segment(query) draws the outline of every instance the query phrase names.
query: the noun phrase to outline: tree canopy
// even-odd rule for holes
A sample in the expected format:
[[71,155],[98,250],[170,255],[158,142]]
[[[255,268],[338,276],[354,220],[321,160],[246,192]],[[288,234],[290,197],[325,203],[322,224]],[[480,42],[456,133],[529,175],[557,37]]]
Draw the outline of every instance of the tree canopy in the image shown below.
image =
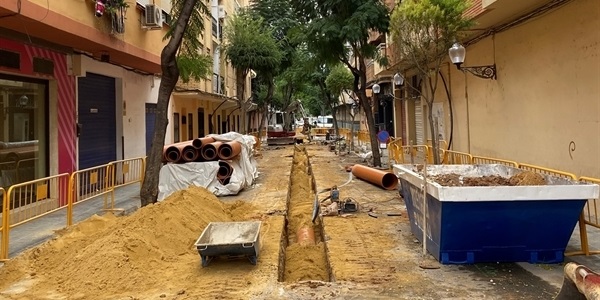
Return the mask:
[[447,56],[448,50],[453,42],[457,40],[460,33],[472,26],[472,20],[465,18],[464,13],[470,4],[465,0],[405,0],[393,12],[391,18],[392,37],[399,57],[403,58],[410,67],[415,70],[425,84],[422,89],[418,87],[414,87],[407,83],[410,88],[418,93],[426,102],[429,107],[428,112],[429,125],[432,142],[434,163],[439,163],[438,136],[435,131],[436,129],[432,106],[434,102],[440,76],[440,66]]
[[354,77],[353,86],[353,91],[358,97],[360,106],[365,114],[369,131],[370,140],[373,151],[373,161],[376,166],[381,166],[381,156],[377,139],[372,103],[366,93],[367,83],[366,73],[367,69],[365,59],[375,59],[384,65],[386,61],[379,53],[375,45],[370,42],[370,34],[376,32],[382,34],[388,33],[389,23],[389,13],[386,6],[379,0],[290,0],[297,17],[304,26],[305,39],[309,49],[322,64],[334,65],[336,63],[342,63],[348,68]]

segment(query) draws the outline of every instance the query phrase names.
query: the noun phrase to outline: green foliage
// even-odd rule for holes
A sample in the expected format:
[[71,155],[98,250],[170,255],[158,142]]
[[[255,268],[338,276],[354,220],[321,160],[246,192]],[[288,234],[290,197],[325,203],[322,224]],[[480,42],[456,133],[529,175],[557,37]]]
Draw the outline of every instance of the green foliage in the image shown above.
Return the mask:
[[302,19],[306,27],[305,37],[311,50],[325,63],[332,63],[340,61],[348,65],[351,61],[350,49],[354,55],[365,59],[377,57],[376,47],[368,43],[370,30],[382,33],[388,33],[389,17],[388,11],[381,0],[290,0],[298,17]]
[[472,21],[464,17],[464,13],[470,4],[465,0],[406,0],[401,3],[391,16],[392,38],[399,52],[400,56],[409,60],[423,73],[427,72],[429,64],[434,63],[438,66],[446,56],[448,49],[457,38],[461,32],[472,26]]
[[263,22],[261,18],[253,18],[248,14],[243,12],[234,16],[225,27],[225,37],[226,41],[222,47],[225,54],[235,68],[243,70],[246,72],[250,69],[266,72],[269,72],[278,67],[282,57],[282,53],[277,42],[273,37],[271,30],[263,26]]
[[[177,60],[181,78],[183,82],[187,82],[191,79],[198,80],[203,79],[207,79],[212,72],[211,68],[212,62],[212,57],[203,53],[204,51],[203,46],[199,38],[204,31],[204,17],[211,14],[204,1],[196,1],[195,8],[186,27],[181,44],[179,48]],[[163,38],[163,40],[169,39],[172,35],[182,8],[185,0],[172,0],[172,9],[170,13],[172,17],[169,24],[169,30]]]
[[350,71],[343,65],[339,64],[334,66],[329,74],[325,80],[326,87],[332,92],[335,98],[337,98],[341,95],[344,90],[352,90],[354,82],[354,78]]
[[207,55],[200,55],[193,57],[183,56],[179,55],[177,58],[177,64],[179,68],[180,72],[180,77],[183,82],[186,83],[193,79],[197,81],[204,78],[205,79],[210,77],[212,73],[212,58]]

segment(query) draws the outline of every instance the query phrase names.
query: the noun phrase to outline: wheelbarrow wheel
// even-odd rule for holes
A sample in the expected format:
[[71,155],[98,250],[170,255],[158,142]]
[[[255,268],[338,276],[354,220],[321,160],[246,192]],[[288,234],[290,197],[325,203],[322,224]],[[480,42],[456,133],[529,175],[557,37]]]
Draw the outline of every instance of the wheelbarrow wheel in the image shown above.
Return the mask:
[[256,265],[257,263],[257,256],[249,256],[248,258],[250,262],[252,265]]

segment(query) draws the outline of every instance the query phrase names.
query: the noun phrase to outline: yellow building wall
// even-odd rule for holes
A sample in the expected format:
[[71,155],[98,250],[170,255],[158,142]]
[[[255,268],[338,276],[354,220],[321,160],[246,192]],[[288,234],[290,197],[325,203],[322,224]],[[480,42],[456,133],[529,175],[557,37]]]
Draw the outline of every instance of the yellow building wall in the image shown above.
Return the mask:
[[536,19],[489,37],[467,48],[466,66],[496,64],[498,80],[481,79],[469,74],[462,74],[454,69],[450,72],[454,109],[454,150],[469,151],[473,154],[514,160],[523,163],[529,163],[588,176],[600,177],[600,58],[599,54],[600,36],[600,2],[596,0],[580,0],[571,2]]
[[[162,30],[146,30],[141,27],[141,19],[143,16],[143,11],[136,8],[136,4],[135,0],[127,0],[130,6],[127,10],[125,24],[125,33],[112,35],[116,41],[124,42],[145,50],[159,56],[164,46],[162,39],[167,29],[166,25]],[[50,1],[48,4],[47,0],[28,0],[42,7],[47,7],[51,10],[77,22],[85,26],[89,26],[107,34],[111,33],[110,21],[110,17],[106,14],[101,17],[96,17],[94,14],[95,1],[70,0]]]

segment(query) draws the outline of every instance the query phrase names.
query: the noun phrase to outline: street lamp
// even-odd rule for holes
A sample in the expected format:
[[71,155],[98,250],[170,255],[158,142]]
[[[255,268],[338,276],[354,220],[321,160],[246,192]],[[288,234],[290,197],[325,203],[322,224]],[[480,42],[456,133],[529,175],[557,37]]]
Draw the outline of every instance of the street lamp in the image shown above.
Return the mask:
[[393,76],[394,85],[395,84],[397,86],[402,86],[404,82],[404,78],[401,74],[397,73]]
[[449,54],[451,62],[456,65],[458,70],[466,71],[478,77],[486,79],[497,79],[496,68],[495,64],[491,65],[479,66],[467,67],[461,66],[464,62],[466,54],[466,49],[459,43],[454,43],[450,49],[449,47]]

